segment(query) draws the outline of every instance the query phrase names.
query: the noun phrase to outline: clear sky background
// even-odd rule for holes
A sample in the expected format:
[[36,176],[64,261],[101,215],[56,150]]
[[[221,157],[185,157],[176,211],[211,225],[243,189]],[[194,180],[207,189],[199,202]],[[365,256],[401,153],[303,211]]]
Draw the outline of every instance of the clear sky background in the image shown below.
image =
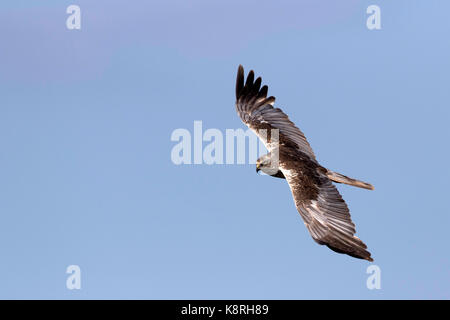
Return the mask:
[[[252,299],[349,298],[373,299],[450,298],[449,216],[450,24],[450,2],[441,0],[251,1],[16,1],[0,2],[0,298],[23,298]],[[360,238],[367,244],[381,272],[381,290],[366,289],[366,269],[371,263],[335,253],[314,243],[297,213],[286,181],[256,174],[254,165],[174,165],[170,159],[172,130],[179,128],[193,129],[193,120],[203,120],[203,128],[231,129],[244,128],[234,109],[235,74],[239,63],[261,75],[280,106],[305,133],[321,164],[344,174],[370,182],[377,190],[369,191],[346,186],[338,186],[350,209]],[[81,267],[82,290],[66,289],[66,267],[73,264]],[[366,8],[373,3],[381,7],[382,30],[368,31]],[[81,6],[81,30],[66,29],[66,9],[71,3]]]

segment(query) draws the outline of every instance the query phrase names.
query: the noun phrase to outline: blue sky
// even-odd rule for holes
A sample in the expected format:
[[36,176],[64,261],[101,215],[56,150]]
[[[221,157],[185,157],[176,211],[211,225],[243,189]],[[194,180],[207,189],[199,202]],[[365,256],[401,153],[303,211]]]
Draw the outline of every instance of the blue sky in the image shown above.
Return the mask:
[[[450,51],[448,14],[450,3],[430,0],[262,1],[52,1],[2,1],[0,8],[0,217],[0,298],[123,299],[287,299],[334,298],[387,299],[450,298],[449,218],[448,187],[450,155],[448,145]],[[171,160],[171,133],[178,128],[193,129],[194,120],[202,120],[204,129],[244,128],[234,110],[234,80],[239,63],[261,75],[280,106],[305,133],[322,166],[374,184],[375,192],[344,186],[338,187],[348,204],[360,238],[367,244],[382,274],[380,291],[366,289],[368,263],[335,253],[314,243],[297,213],[287,184],[281,180],[255,174],[254,165],[174,165]],[[81,30],[66,29],[66,7],[73,3],[81,6]],[[67,290],[65,272],[68,265],[80,265],[82,290]],[[381,7],[382,30],[368,31],[366,8],[373,3]]]

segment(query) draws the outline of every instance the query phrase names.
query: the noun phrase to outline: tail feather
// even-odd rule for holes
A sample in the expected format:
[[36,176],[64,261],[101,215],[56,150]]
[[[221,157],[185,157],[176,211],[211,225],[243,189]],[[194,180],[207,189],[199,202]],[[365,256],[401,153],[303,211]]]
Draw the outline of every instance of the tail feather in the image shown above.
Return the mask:
[[327,170],[327,175],[329,179],[335,182],[354,186],[370,190],[374,190],[374,187],[370,184],[359,180],[353,179],[339,173],[331,171],[332,170]]

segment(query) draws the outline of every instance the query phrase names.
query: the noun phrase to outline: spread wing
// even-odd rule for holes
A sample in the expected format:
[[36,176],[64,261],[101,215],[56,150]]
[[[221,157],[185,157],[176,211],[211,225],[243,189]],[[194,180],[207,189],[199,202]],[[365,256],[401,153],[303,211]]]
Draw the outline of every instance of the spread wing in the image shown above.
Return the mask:
[[[276,99],[273,96],[267,97],[268,89],[267,85],[261,86],[262,81],[260,77],[254,80],[254,71],[250,71],[244,84],[244,70],[241,64],[238,70],[236,85],[236,109],[239,116],[244,123],[257,134],[259,138],[263,141],[270,152],[270,146],[267,139],[270,138],[270,129],[279,129],[279,134],[280,144],[286,144],[292,146],[301,152],[305,154],[314,161],[316,161],[314,153],[302,132],[295,125],[281,109],[272,107]],[[265,134],[261,134],[261,129],[267,130]]]
[[354,257],[373,261],[363,242],[355,236],[355,226],[351,219],[348,208],[338,191],[326,174],[326,169],[318,164],[313,151],[303,134],[281,109],[272,107],[276,99],[272,96],[267,97],[268,86],[261,87],[261,78],[254,79],[254,72],[250,71],[245,81],[243,67],[239,66],[236,85],[236,109],[242,121],[256,133],[270,151],[270,139],[268,134],[261,134],[260,130],[279,129],[279,136],[280,168],[289,183],[297,209],[313,239],[319,244],[324,245],[337,252],[347,254]]
[[305,164],[296,164],[293,162],[286,165],[291,169],[281,169],[290,186],[296,207],[313,239],[318,243],[322,245],[326,245],[332,250],[340,253],[344,253],[357,258],[373,261],[370,252],[366,251],[367,247],[359,238],[355,236],[356,231],[355,226],[351,219],[348,207],[336,188],[325,174],[318,169],[313,167],[305,168]]

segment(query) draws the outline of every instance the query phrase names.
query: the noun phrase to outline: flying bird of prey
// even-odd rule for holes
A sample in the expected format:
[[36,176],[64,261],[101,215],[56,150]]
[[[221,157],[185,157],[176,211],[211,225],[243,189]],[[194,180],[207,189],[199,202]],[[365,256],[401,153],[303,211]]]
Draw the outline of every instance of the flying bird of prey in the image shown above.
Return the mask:
[[[313,239],[319,244],[328,246],[333,251],[346,254],[356,258],[373,261],[366,245],[356,236],[355,226],[351,219],[348,207],[332,182],[342,183],[371,190],[375,189],[372,185],[346,176],[323,167],[319,164],[311,147],[302,133],[281,109],[274,108],[275,96],[267,97],[268,89],[267,85],[261,86],[261,77],[255,79],[253,70],[248,73],[246,81],[243,68],[241,64],[238,70],[236,86],[236,109],[239,116],[246,125],[255,132],[265,145],[269,153],[259,158],[256,163],[256,172],[261,171],[274,177],[286,179],[291,190],[296,207]],[[274,171],[273,164],[277,164]]]

